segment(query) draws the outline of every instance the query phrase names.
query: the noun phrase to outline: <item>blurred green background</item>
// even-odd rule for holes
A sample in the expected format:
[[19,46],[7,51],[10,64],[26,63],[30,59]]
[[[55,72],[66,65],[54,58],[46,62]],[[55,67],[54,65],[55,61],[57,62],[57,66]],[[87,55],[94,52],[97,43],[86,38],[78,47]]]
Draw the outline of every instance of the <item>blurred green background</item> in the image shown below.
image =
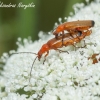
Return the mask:
[[31,36],[33,41],[37,39],[38,39],[38,35],[39,31],[44,31],[46,33],[52,30],[55,22],[58,22],[58,18],[63,18],[68,16],[70,12],[74,11],[73,10],[72,8],[73,4],[78,3],[84,2],[85,4],[85,0],[1,0],[0,3],[1,6],[3,4],[1,3],[8,5],[11,3],[12,5],[15,4],[17,5],[22,2],[23,4],[28,5],[28,4],[33,2],[35,6],[35,7],[28,8],[24,9],[23,7],[21,8],[14,7],[16,8],[8,7],[1,7],[0,5],[0,56],[1,56],[3,52],[8,52],[9,50],[16,49],[17,47],[16,42],[18,37],[24,38],[28,38],[26,37]]

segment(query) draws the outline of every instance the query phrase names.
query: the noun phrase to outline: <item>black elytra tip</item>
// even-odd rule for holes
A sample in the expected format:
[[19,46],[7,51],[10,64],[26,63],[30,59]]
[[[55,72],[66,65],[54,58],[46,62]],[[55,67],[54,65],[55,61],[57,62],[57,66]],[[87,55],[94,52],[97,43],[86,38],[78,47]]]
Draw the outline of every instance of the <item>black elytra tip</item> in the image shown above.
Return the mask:
[[91,23],[92,21],[92,28],[95,24],[95,23],[92,19]]

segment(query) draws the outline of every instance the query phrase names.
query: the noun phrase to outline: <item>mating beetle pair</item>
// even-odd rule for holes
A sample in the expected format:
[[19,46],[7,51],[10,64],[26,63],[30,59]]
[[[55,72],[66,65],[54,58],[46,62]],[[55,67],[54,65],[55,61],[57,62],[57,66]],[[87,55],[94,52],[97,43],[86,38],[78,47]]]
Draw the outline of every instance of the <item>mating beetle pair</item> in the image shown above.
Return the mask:
[[[61,48],[64,46],[73,45],[74,47],[74,43],[78,43],[79,42],[87,36],[89,36],[91,34],[92,30],[90,28],[94,26],[95,22],[92,20],[79,20],[77,21],[67,22],[63,23],[56,28],[53,32],[53,36],[54,34],[55,36],[54,38],[49,40],[47,43],[43,44],[39,51],[37,52],[39,53],[26,52],[22,52],[16,53],[14,54],[25,53],[31,53],[37,55],[36,58],[35,58],[31,68],[30,75],[31,77],[31,74],[32,68],[36,59],[38,58],[38,60],[40,60],[43,54],[46,53],[44,57],[46,58],[47,54],[48,56],[49,50],[53,49],[55,50],[62,51],[58,49]],[[67,31],[67,33],[64,33],[64,31]],[[62,35],[61,33],[62,31]]]

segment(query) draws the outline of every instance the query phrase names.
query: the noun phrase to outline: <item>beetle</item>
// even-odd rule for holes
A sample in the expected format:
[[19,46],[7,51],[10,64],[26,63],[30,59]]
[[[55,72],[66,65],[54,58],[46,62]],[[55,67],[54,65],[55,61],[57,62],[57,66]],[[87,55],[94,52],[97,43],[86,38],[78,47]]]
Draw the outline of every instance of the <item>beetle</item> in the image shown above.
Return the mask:
[[58,38],[59,33],[61,35],[60,33],[62,32],[62,40],[63,38],[64,31],[68,31],[70,34],[71,36],[74,32],[81,31],[81,32],[89,30],[89,28],[93,27],[95,23],[93,20],[79,20],[77,21],[67,22],[60,24],[53,32],[53,36],[54,34],[57,40]]
[[[70,35],[70,33],[64,34],[63,39],[63,43],[62,40],[62,36],[58,36],[58,39],[54,38],[49,40],[47,43],[43,44],[39,51],[38,52],[38,53],[27,52],[23,52],[13,53],[13,54],[28,53],[29,53],[37,55],[32,64],[31,71],[30,72],[30,76],[31,78],[31,74],[33,66],[37,58],[38,58],[39,62],[43,54],[46,54],[44,55],[45,59],[44,62],[46,59],[47,55],[48,55],[50,50],[53,50],[51,49],[57,50],[61,52],[67,52],[65,51],[59,50],[59,48],[63,48],[61,47],[71,45],[76,46],[73,44],[80,42],[82,39],[91,34],[91,32],[93,31],[89,30],[85,32],[82,32],[78,31],[73,33],[73,36]],[[29,80],[30,82],[30,79]]]

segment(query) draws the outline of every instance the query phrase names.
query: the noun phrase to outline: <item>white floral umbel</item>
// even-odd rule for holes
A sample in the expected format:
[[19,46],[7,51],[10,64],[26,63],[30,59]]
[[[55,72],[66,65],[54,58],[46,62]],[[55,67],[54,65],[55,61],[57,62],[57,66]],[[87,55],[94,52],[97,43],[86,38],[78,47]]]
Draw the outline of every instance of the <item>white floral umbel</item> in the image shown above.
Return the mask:
[[[98,63],[93,64],[92,59],[87,59],[90,57],[94,54],[99,54],[97,57],[98,58],[100,57],[100,2],[96,1],[91,3],[86,6],[83,6],[83,4],[77,4],[74,6],[75,10],[75,15],[71,17],[68,17],[67,21],[80,20],[94,20],[96,25],[92,28],[92,32],[90,36],[88,36],[84,39],[85,41],[86,47],[82,48],[77,48],[77,50],[74,50],[74,47],[70,46],[64,47],[60,49],[65,50],[69,52],[69,55],[67,52],[63,53],[60,53],[54,50],[50,50],[50,52],[46,59],[45,63],[43,64],[44,57],[42,56],[41,60],[40,61],[36,60],[34,65],[33,66],[31,79],[29,84],[29,80],[30,74],[29,76],[30,71],[33,61],[36,56],[37,55],[31,54],[14,54],[9,57],[6,53],[2,58],[2,60],[6,62],[4,68],[5,69],[1,72],[0,81],[0,100],[100,100],[100,61],[98,61]],[[18,46],[18,50],[15,52],[33,52],[37,53],[43,44],[45,43],[54,36],[52,35],[44,36],[42,31],[39,35],[40,39],[40,40],[33,42],[29,39],[24,39],[22,43],[19,37],[19,39],[17,43],[19,47]],[[82,41],[81,46],[84,45]]]

